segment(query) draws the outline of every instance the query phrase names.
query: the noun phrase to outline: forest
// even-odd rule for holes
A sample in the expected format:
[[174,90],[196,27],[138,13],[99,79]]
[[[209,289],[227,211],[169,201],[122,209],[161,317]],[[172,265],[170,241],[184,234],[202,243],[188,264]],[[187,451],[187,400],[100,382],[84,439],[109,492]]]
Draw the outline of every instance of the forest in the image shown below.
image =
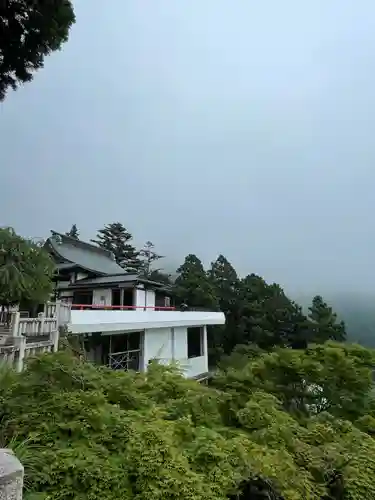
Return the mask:
[[[278,286],[255,274],[241,277],[222,254],[206,270],[196,255],[188,254],[173,280],[163,272],[161,259],[150,242],[140,251],[132,245],[131,234],[117,223],[99,230],[95,243],[112,250],[117,261],[127,270],[149,276],[159,274],[171,288],[177,300],[193,306],[224,310],[226,327],[212,327],[209,332],[212,375],[207,385],[183,378],[178,365],[166,367],[153,362],[146,373],[113,371],[87,362],[68,336],[63,338],[60,352],[30,358],[26,371],[19,374],[4,366],[0,369],[0,446],[12,448],[25,467],[25,500],[99,499],[262,500],[344,500],[375,499],[375,405],[373,376],[375,353],[372,349],[348,342],[345,325],[321,296],[314,296],[306,312]],[[24,239],[11,229],[0,229],[0,300],[10,300],[10,296],[32,300],[39,282],[38,300],[48,292],[47,278],[53,273],[42,245]]]

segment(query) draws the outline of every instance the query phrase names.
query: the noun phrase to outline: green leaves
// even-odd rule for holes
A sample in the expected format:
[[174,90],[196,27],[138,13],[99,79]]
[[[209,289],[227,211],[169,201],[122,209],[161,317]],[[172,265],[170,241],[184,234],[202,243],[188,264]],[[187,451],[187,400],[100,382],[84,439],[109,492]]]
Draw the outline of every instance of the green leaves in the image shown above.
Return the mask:
[[317,343],[321,343],[329,340],[342,341],[346,340],[346,334],[345,323],[337,321],[337,316],[329,306],[323,300],[322,296],[315,296],[309,309],[309,317],[312,323],[313,337],[313,341]]
[[0,3],[0,15],[2,32],[0,40],[0,101],[4,99],[8,89],[16,89],[18,85],[32,80],[33,72],[43,67],[45,56],[54,51],[60,49],[63,43],[67,41],[70,28],[75,21],[73,8],[70,0],[55,0],[51,2],[36,0],[29,2],[25,0],[13,0]]
[[26,301],[41,303],[48,299],[53,290],[52,278],[55,267],[53,262],[46,251],[37,244],[30,240],[25,239],[15,233],[14,229],[8,228],[0,228],[0,303],[4,305],[8,305]]
[[184,263],[177,269],[178,276],[175,282],[175,286],[174,291],[180,303],[185,303],[191,307],[211,308],[213,310],[217,309],[218,305],[214,287],[212,283],[208,277],[200,260],[195,254],[190,254],[186,256]]
[[111,224],[107,224],[104,228],[99,230],[95,240],[90,240],[100,247],[110,251],[114,256],[115,260],[119,266],[123,267],[127,272],[136,272],[141,268],[142,264],[139,258],[139,253],[131,243],[133,236],[120,222],[114,222]]
[[136,272],[143,266],[139,258],[139,253],[131,243],[132,239],[132,235],[119,221],[114,223],[108,224],[103,228],[98,231],[96,239],[90,241],[96,244],[100,247],[111,252],[114,257],[116,262],[128,272]]
[[13,448],[26,467],[26,497],[55,500],[73,497],[78,499],[197,500],[225,500],[229,498],[255,498],[332,500],[374,498],[373,478],[375,473],[375,440],[371,437],[374,419],[371,376],[374,353],[360,347],[331,343],[304,350],[279,349],[271,353],[242,349],[246,361],[234,369],[228,365],[214,378],[212,386],[207,387],[182,377],[176,368],[152,364],[147,374],[125,373],[97,367],[73,357],[66,351],[34,358],[22,374],[3,372],[0,387],[0,420],[2,424],[2,444]]

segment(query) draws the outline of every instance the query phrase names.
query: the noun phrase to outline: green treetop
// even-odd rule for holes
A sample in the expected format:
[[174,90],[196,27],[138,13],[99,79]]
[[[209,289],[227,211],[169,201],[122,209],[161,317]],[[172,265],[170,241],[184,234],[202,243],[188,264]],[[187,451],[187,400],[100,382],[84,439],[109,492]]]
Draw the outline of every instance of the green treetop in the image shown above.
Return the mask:
[[48,253],[39,245],[31,240],[25,239],[20,236],[11,228],[0,228],[0,304],[7,306],[25,301],[37,303],[41,303],[49,298],[53,290],[53,286],[52,279],[55,268],[54,264]]
[[312,304],[309,309],[309,318],[313,324],[314,340],[315,342],[320,343],[330,340],[342,341],[346,340],[346,330],[344,322],[338,321],[337,316],[333,311],[331,307],[325,302],[321,296],[318,295],[313,298]]
[[15,89],[21,84],[31,81],[35,71],[43,67],[45,56],[61,48],[68,39],[69,31],[75,19],[72,3],[68,0],[56,0],[50,1],[34,0],[30,1],[24,0],[5,0],[0,3],[0,21],[1,26],[0,47],[0,101],[4,99],[8,89]]
[[116,262],[128,272],[138,272],[142,267],[142,263],[139,258],[139,253],[134,246],[130,243],[132,240],[132,235],[120,222],[108,224],[103,228],[98,231],[96,239],[90,240],[102,248],[110,251],[114,256]]

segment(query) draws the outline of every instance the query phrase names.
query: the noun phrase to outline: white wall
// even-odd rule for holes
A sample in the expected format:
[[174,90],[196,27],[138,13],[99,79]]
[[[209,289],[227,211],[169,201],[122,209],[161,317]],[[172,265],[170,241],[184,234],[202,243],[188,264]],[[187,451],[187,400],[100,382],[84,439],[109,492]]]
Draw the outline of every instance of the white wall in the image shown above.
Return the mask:
[[138,307],[155,307],[155,292],[152,290],[147,290],[139,288],[135,288],[135,303],[134,305]]
[[187,327],[176,327],[174,328],[168,328],[146,329],[144,337],[144,350],[143,355],[144,365],[143,369],[146,370],[149,362],[153,359],[158,359],[160,363],[167,364],[174,361],[181,367],[186,377],[195,377],[208,372],[207,339],[207,332],[205,326],[203,333],[204,340],[203,343],[203,356],[188,359],[187,331]]
[[159,328],[155,329],[145,329],[143,351],[144,369],[147,369],[148,363],[155,358],[159,360],[160,363],[170,363],[173,359],[172,328]]
[[93,299],[92,303],[96,305],[103,305],[110,306],[112,302],[112,289],[101,288],[99,289],[94,289],[93,292]]
[[146,306],[149,307],[155,307],[155,292],[152,290],[146,290]]

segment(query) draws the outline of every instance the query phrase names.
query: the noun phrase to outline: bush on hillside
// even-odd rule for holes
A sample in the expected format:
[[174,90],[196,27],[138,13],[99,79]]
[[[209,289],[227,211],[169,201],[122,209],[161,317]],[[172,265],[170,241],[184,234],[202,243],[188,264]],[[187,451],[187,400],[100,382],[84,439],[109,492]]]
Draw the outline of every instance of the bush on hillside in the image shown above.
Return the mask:
[[[330,344],[315,351],[281,351],[250,357],[248,363],[236,369],[228,367],[217,375],[210,388],[183,378],[175,369],[152,364],[147,375],[115,371],[95,366],[74,357],[67,351],[43,355],[31,360],[26,371],[20,374],[2,372],[0,383],[0,413],[3,445],[11,443],[26,467],[26,499],[62,500],[67,498],[84,499],[188,500],[260,499],[266,498],[294,500],[301,499],[348,499],[375,498],[375,459],[375,441],[364,429],[373,416],[365,398],[373,354],[369,351]],[[324,387],[324,402],[331,395],[332,406],[312,411],[297,411],[289,404],[293,390],[301,397],[301,378],[305,377],[307,368],[313,366],[314,380],[326,380],[328,372],[334,373],[340,361],[355,368],[354,373],[343,380],[340,396],[351,402],[341,408],[333,389],[338,380]],[[291,368],[279,385],[277,379],[287,361]],[[361,414],[352,412],[352,403],[362,401]],[[361,393],[359,389],[359,374],[364,380]]]

